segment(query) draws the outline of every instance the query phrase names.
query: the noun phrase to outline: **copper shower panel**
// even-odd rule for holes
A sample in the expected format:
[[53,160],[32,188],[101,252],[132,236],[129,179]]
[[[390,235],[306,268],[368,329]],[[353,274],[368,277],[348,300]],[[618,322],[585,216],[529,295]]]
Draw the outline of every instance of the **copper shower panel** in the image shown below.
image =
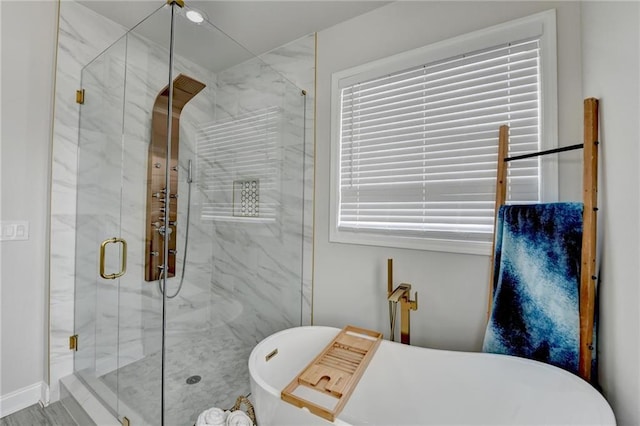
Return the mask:
[[[165,183],[166,169],[167,163],[166,159],[167,131],[167,116],[169,100],[169,85],[162,89],[156,98],[153,109],[152,122],[152,134],[148,157],[145,262],[145,281],[154,281],[160,279],[161,273],[160,266],[165,266],[168,278],[175,276],[177,227],[178,167],[179,137],[179,121],[182,108],[207,85],[180,73],[173,82],[172,122],[171,149],[169,167],[171,193],[167,194]],[[164,237],[169,238],[169,253],[167,263],[164,258],[163,241]],[[169,224],[164,224],[165,208],[169,208]]]

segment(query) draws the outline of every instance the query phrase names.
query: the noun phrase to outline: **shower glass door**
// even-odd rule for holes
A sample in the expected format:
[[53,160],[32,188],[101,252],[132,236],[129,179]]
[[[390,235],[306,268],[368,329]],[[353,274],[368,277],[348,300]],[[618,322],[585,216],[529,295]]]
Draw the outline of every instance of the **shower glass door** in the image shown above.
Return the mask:
[[82,74],[82,85],[85,95],[84,103],[80,107],[77,190],[75,289],[75,332],[78,336],[77,351],[75,355],[75,370],[80,376],[103,400],[111,408],[117,412],[117,397],[98,380],[118,368],[118,327],[119,279],[105,279],[100,276],[101,265],[105,275],[120,272],[123,253],[122,244],[102,243],[121,235],[122,159],[122,136],[124,84],[124,70],[126,50],[126,40],[122,38],[84,68]]
[[[82,70],[82,87],[84,91],[84,103],[80,105],[77,189],[76,248],[75,330],[79,343],[74,359],[74,370],[111,412],[121,420],[126,416],[133,425],[158,425],[162,423],[162,355],[163,301],[159,295],[157,283],[145,281],[145,261],[148,166],[148,157],[154,100],[160,90],[168,85],[171,7],[164,6],[148,17],[91,62]],[[154,42],[150,43],[146,37],[154,33]]]

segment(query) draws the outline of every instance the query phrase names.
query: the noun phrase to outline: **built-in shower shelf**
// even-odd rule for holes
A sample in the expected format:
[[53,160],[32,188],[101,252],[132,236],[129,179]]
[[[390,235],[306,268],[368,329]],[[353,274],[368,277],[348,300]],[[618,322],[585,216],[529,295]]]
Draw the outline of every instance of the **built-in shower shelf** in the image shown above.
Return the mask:
[[382,339],[382,334],[378,332],[347,325],[323,350],[320,354],[297,375],[281,393],[281,399],[300,408],[307,408],[310,412],[332,422],[344,407],[366,369]]

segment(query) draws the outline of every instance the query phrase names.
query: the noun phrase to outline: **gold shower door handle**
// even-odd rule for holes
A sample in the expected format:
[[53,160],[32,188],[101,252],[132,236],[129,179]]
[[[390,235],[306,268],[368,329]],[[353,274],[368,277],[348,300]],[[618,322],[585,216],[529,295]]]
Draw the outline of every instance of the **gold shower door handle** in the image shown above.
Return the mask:
[[[125,240],[121,238],[114,237],[103,241],[100,247],[100,268],[99,272],[101,277],[105,279],[114,279],[118,278],[122,276],[126,273],[127,259],[127,244]],[[122,243],[121,272],[110,274],[105,274],[105,250],[107,245],[113,243]]]

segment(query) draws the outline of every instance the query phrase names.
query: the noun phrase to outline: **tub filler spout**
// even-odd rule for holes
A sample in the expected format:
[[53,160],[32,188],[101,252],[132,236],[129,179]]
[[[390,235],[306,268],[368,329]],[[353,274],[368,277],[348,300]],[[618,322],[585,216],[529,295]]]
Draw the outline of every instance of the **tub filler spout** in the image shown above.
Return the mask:
[[402,283],[393,290],[393,259],[387,259],[387,298],[389,305],[390,329],[390,340],[394,342],[396,312],[398,303],[400,303],[401,311],[401,343],[406,344],[410,344],[410,310],[418,310],[418,296],[416,291],[414,300],[412,302],[410,293],[412,284]]
[[411,293],[411,285],[406,283],[402,283],[394,290],[391,293],[388,297],[388,301],[394,303],[400,303],[401,317],[401,323],[400,327],[401,331],[401,343],[406,344],[410,344],[410,310],[418,310],[418,295],[416,291],[415,295],[415,299],[411,300],[410,291]]

